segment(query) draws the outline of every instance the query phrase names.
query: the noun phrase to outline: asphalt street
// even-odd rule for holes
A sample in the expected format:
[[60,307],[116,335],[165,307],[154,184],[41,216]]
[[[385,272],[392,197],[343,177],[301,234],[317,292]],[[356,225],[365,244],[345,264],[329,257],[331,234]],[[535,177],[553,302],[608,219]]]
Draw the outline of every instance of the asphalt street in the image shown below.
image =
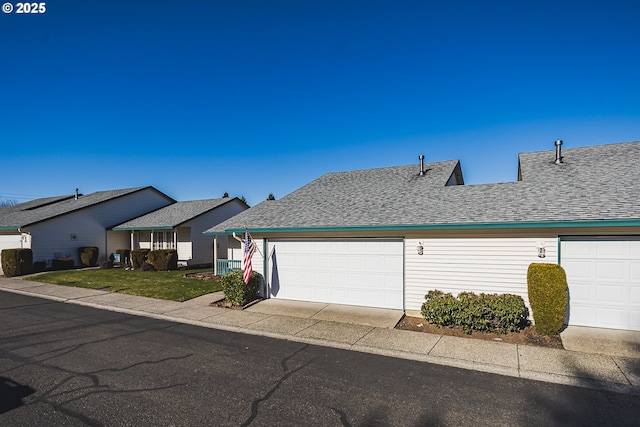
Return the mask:
[[117,425],[220,425],[224,426],[253,425],[357,426],[382,425],[412,426],[433,425],[636,425],[640,412],[640,396],[552,384],[344,350],[192,326],[0,292],[0,425],[22,426]]

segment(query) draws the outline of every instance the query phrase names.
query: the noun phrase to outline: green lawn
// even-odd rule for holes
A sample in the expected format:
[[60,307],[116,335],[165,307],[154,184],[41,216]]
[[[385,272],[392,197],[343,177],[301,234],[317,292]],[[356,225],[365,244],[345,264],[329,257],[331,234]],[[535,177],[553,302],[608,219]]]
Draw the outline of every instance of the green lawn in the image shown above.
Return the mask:
[[185,270],[165,272],[153,272],[137,270],[109,269],[91,269],[89,270],[71,270],[50,272],[28,278],[33,281],[107,291],[182,302],[205,294],[222,290],[221,286],[219,281],[191,279],[183,278],[183,274],[204,271],[211,271],[210,269],[202,270]]

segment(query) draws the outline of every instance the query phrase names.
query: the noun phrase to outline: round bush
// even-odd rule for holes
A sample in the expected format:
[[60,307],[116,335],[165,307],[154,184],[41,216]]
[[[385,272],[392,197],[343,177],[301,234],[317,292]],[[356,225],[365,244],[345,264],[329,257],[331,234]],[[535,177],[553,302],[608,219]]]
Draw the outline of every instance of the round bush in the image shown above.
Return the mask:
[[239,270],[234,270],[222,276],[221,283],[222,289],[226,300],[236,306],[243,306],[254,300],[257,297],[258,291],[262,282],[262,275],[254,271],[251,275],[248,284],[245,284],[243,280],[243,271]]

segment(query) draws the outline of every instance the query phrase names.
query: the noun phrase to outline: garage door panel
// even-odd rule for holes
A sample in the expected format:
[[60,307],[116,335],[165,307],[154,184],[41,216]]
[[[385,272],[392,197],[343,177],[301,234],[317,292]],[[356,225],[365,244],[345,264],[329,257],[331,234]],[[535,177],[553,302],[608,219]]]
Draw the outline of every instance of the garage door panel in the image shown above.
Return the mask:
[[640,331],[640,309],[636,310],[631,310],[629,314],[629,320],[630,328],[628,329]]
[[595,242],[596,253],[596,257],[601,259],[605,258],[613,259],[617,259],[625,255],[626,250],[627,250],[625,242],[613,241],[601,241],[599,242]]
[[[274,240],[269,241],[270,248],[275,248],[277,268],[279,279],[277,294],[272,288],[272,297],[299,300],[402,309],[403,305],[403,244],[401,240],[364,239],[298,240]],[[304,287],[304,292],[299,288]]]
[[569,260],[567,255],[563,253],[562,261],[563,267],[568,275],[575,279],[587,279],[593,276],[592,264],[588,262],[582,261],[572,260],[574,259]]
[[561,240],[561,260],[566,272],[569,289],[569,325],[576,325],[640,331],[640,239],[635,237],[628,238],[605,238],[589,240]]
[[[631,262],[629,268],[630,279],[634,282],[640,284],[640,261],[636,261],[638,262]],[[639,254],[639,258],[640,260],[640,256]]]
[[596,261],[596,279],[603,281],[623,281],[627,278],[625,272],[627,264],[623,262],[613,261]]
[[613,304],[618,305],[625,304],[627,297],[628,293],[626,287],[611,285],[599,285],[597,288],[597,300],[602,304]]

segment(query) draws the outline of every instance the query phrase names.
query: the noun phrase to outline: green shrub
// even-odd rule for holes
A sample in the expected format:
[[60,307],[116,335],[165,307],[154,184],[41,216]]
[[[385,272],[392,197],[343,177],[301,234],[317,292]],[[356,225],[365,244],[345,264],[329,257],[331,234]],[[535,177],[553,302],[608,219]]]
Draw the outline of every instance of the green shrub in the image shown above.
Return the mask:
[[559,264],[533,263],[529,266],[527,276],[528,294],[534,320],[535,331],[540,334],[547,335],[557,335],[563,327],[567,312],[568,298],[568,289],[566,275],[564,270]]
[[254,271],[249,278],[249,283],[245,284],[243,280],[243,270],[235,270],[227,273],[221,278],[221,286],[226,300],[236,306],[243,306],[254,300],[257,297],[258,291],[262,282],[262,275]]
[[3,249],[0,254],[3,273],[6,277],[13,277],[28,274],[32,272],[33,260],[33,253],[31,249],[21,248],[17,248],[13,249]]
[[145,262],[146,262],[148,254],[151,251],[148,249],[137,249],[131,251],[131,262],[134,269],[140,269]]
[[525,324],[528,313],[522,297],[510,294],[483,294],[477,295],[470,292],[461,292],[456,299],[451,293],[444,293],[438,290],[432,290],[427,293],[425,297],[426,302],[422,305],[421,312],[426,321],[441,326],[461,326],[465,333],[470,334],[473,330],[482,331],[499,331],[503,333],[510,331],[517,331]]
[[33,272],[35,273],[40,272],[44,272],[46,269],[46,261],[37,261],[33,263]]
[[98,247],[78,247],[78,256],[80,260],[81,265],[88,267],[91,267],[96,265],[98,259],[99,251]]
[[114,265],[112,261],[110,260],[104,260],[99,263],[99,268],[102,269],[113,269]]
[[153,250],[148,253],[147,262],[152,265],[158,271],[164,271],[177,270],[177,260],[178,262],[177,250],[173,249],[165,249],[161,250]]
[[71,258],[54,258],[52,261],[52,270],[58,271],[59,270],[66,270],[73,269],[74,267],[74,260]]
[[140,269],[143,271],[156,271],[156,270],[153,265],[148,262],[144,262],[141,266]]
[[131,262],[131,250],[129,249],[117,249],[115,253],[120,255],[120,263],[124,265],[130,264]]

